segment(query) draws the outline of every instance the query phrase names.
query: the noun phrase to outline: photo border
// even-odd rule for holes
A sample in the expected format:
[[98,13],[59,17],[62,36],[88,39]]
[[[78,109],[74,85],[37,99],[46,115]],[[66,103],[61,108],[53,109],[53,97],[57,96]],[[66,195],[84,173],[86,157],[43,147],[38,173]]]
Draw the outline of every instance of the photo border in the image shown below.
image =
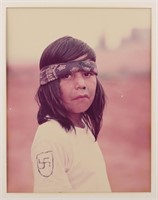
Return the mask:
[[[0,79],[2,80],[1,88],[2,93],[1,98],[1,105],[2,115],[0,119],[2,128],[1,135],[1,156],[1,169],[0,180],[2,180],[1,189],[1,195],[0,197],[2,200],[7,199],[59,199],[61,200],[67,198],[72,199],[76,198],[85,199],[118,199],[122,200],[123,199],[129,200],[127,199],[156,200],[158,192],[157,191],[158,186],[157,173],[157,167],[158,169],[157,160],[157,146],[158,146],[156,133],[158,133],[157,122],[158,117],[156,105],[158,101],[157,94],[157,71],[156,67],[158,63],[157,62],[156,54],[157,54],[157,26],[156,27],[158,9],[157,8],[157,4],[153,1],[149,3],[135,2],[129,2],[123,3],[119,2],[85,2],[70,2],[66,1],[62,2],[58,1],[59,2],[43,2],[39,1],[29,2],[21,2],[11,1],[13,2],[6,1],[2,1],[1,6],[2,19],[1,23],[2,29],[2,35],[1,40],[2,48],[2,65],[0,73],[1,75]],[[151,73],[151,134],[151,180],[151,192],[118,192],[102,194],[88,194],[90,193],[82,194],[68,194],[64,193],[60,194],[41,194],[15,193],[7,193],[7,169],[7,161],[6,157],[7,153],[6,146],[7,137],[5,133],[7,132],[7,113],[6,115],[7,108],[6,97],[7,93],[6,82],[6,12],[7,8],[12,8],[15,7],[29,7],[27,8],[36,7],[45,7],[43,8],[51,7],[55,7],[59,8],[66,7],[70,8],[77,7],[91,7],[122,8],[150,8],[152,13],[152,20],[151,27],[152,31],[151,42],[151,64],[152,68]]]

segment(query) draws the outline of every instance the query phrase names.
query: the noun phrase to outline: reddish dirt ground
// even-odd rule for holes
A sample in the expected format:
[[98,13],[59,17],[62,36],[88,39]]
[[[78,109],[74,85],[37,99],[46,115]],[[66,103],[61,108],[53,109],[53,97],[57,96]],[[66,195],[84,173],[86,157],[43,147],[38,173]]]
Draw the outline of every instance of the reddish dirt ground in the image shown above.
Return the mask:
[[[111,79],[101,80],[108,98],[107,103],[107,107],[104,114],[104,122],[98,140],[106,161],[109,178],[113,192],[150,192],[150,176],[151,170],[150,161],[151,157],[150,152],[150,141],[151,136],[150,127],[151,123],[150,118],[150,75],[141,75],[139,76],[134,76]],[[19,70],[19,74],[9,71],[8,74],[8,83],[7,126],[7,186],[8,192],[19,193],[28,192],[32,192],[33,178],[30,154],[31,145],[37,127],[36,116],[38,108],[34,98],[38,82],[34,77],[37,77],[37,72],[31,71],[23,73]]]

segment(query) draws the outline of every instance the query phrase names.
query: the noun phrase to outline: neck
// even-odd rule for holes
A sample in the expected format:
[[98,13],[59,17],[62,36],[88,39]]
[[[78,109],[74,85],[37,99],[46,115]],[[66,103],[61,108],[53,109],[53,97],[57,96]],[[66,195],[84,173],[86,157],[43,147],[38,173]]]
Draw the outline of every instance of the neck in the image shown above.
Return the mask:
[[86,125],[82,122],[81,115],[82,114],[79,114],[71,113],[70,118],[74,125],[74,126],[82,128],[86,127],[84,126]]

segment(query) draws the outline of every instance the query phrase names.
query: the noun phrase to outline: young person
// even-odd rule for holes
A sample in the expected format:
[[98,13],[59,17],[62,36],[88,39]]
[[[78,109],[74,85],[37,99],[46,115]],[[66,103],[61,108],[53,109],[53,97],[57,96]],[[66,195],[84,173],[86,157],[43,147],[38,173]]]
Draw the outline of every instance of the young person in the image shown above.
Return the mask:
[[43,52],[40,61],[40,85],[37,94],[37,98],[39,106],[38,116],[37,116],[39,125],[32,145],[31,154],[33,166],[34,180],[34,192],[91,192],[109,192],[111,191],[106,170],[105,162],[102,154],[97,142],[97,138],[101,127],[103,112],[105,104],[105,95],[102,87],[97,77],[96,55],[92,48],[89,47],[85,42],[69,36],[65,36],[56,40],[47,47]]

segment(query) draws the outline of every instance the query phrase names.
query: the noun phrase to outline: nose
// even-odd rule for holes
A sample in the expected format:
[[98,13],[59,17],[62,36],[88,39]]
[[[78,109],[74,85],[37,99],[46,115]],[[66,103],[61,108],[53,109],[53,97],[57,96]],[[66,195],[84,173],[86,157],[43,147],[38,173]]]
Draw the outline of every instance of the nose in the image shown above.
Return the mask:
[[85,80],[81,72],[77,72],[75,75],[75,88],[78,89],[86,89],[86,85]]

